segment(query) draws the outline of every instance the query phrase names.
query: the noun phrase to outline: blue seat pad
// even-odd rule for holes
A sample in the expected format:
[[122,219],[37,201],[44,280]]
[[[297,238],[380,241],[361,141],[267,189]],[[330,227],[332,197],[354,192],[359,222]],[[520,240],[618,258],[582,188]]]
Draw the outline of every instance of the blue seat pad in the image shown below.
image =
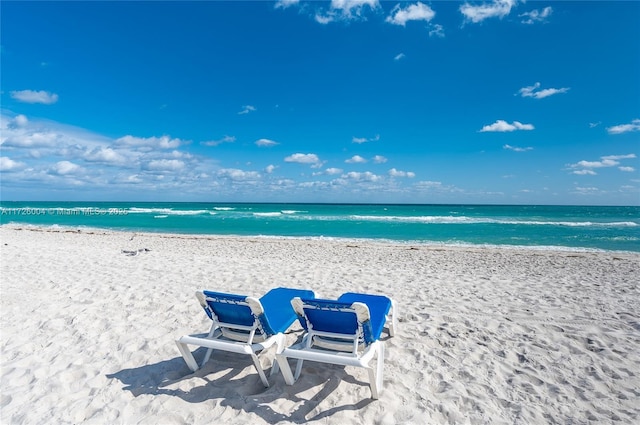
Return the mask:
[[285,332],[297,318],[296,314],[291,305],[291,300],[296,297],[313,299],[315,295],[313,291],[296,289],[284,288],[281,287],[272,289],[260,298],[265,314],[265,319],[272,331],[275,333]]

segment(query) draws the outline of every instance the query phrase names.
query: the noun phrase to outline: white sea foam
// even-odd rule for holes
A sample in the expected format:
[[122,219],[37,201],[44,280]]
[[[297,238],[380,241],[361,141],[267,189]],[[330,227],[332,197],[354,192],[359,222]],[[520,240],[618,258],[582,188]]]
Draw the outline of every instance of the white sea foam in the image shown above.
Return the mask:
[[128,210],[129,213],[146,214],[153,214],[176,215],[195,215],[208,214],[211,212],[207,210],[175,210],[171,208],[141,208],[133,207]]

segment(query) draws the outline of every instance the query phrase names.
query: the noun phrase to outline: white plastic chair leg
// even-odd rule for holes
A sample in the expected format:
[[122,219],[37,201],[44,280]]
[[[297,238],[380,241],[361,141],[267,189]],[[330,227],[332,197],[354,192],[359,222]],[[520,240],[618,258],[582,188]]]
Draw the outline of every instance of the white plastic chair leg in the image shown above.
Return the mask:
[[251,354],[252,359],[255,367],[259,375],[261,380],[265,387],[270,387],[269,383],[260,363],[260,361],[257,355],[255,354]]
[[293,385],[296,379],[295,379],[288,362],[288,358],[284,356],[279,354],[276,357],[276,362],[278,363],[280,371],[282,372],[286,385]]
[[187,345],[182,343],[178,340],[175,341],[181,354],[187,365],[192,372],[198,371],[198,365]]

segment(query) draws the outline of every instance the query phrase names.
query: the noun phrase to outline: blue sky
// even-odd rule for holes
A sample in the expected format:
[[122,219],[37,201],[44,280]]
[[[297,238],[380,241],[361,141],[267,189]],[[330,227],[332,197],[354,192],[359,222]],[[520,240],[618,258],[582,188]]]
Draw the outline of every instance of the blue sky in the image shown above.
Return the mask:
[[499,0],[480,2],[382,2],[374,0],[247,2],[1,2],[1,187],[3,200],[61,200],[439,203],[567,204],[640,205],[640,2],[576,2]]

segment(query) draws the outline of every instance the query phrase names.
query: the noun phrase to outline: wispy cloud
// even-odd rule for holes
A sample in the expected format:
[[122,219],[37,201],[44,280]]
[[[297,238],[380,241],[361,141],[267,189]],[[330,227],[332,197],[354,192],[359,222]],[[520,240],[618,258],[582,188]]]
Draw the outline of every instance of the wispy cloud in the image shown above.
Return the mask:
[[236,141],[236,138],[233,136],[224,135],[221,139],[201,142],[200,144],[204,146],[219,146],[220,144],[227,143],[232,143]]
[[134,148],[145,151],[148,151],[156,149],[169,149],[176,148],[188,142],[186,142],[176,138],[171,138],[170,136],[166,135],[159,137],[152,137],[142,138],[129,135],[116,139],[114,143],[118,146],[124,146]]
[[498,120],[493,124],[489,125],[485,125],[479,132],[510,132],[518,130],[525,130],[527,131],[534,130],[534,126],[531,124],[523,124],[517,121],[515,121],[511,124],[503,120]]
[[23,90],[21,91],[11,91],[11,97],[21,102],[35,104],[33,103],[48,104],[52,104],[58,102],[58,96],[57,94],[44,91]]
[[380,135],[377,135],[372,138],[357,137],[353,137],[352,139],[352,143],[361,144],[369,142],[373,142],[381,140],[380,139]]
[[321,24],[326,24],[337,21],[344,21],[364,19],[365,10],[376,10],[379,6],[379,0],[332,0],[328,10],[322,9],[318,10],[315,15],[315,21]]
[[390,15],[386,18],[386,22],[396,25],[405,26],[408,21],[424,21],[429,22],[434,18],[436,13],[428,6],[418,1],[418,3],[410,5],[404,8],[400,7],[400,4],[396,5],[392,10]]
[[277,9],[279,8],[284,9],[299,4],[300,0],[277,0],[274,7]]
[[219,177],[226,178],[236,181],[259,180],[261,177],[260,173],[255,171],[248,171],[239,169],[231,168],[225,168],[217,171],[216,175]]
[[434,37],[444,38],[445,36],[444,28],[442,25],[438,24],[433,24],[430,28],[429,32],[429,36],[432,37],[436,36]]
[[607,128],[608,134],[620,134],[630,132],[640,131],[640,119],[634,119],[631,123],[627,124],[616,125],[611,127]]
[[250,105],[245,105],[241,108],[243,109],[237,113],[240,115],[242,115],[247,114],[251,112],[253,112],[257,110],[254,106]]
[[402,59],[405,58],[405,54],[404,53],[400,53],[393,58],[395,59],[393,60],[398,61]]
[[261,147],[272,147],[277,145],[280,143],[269,139],[264,138],[257,140],[255,143],[256,146]]
[[377,155],[373,157],[373,162],[377,164],[380,164],[385,163],[389,160],[385,157],[380,155]]
[[635,159],[636,155],[632,153],[631,154],[602,156],[599,161],[591,161],[583,160],[573,164],[569,164],[569,169],[573,169],[572,174],[581,175],[594,175],[598,174],[593,169],[616,167],[625,172],[634,171],[633,167],[618,167],[621,160],[630,159]]
[[526,12],[517,16],[523,18],[522,23],[527,24],[531,24],[543,22],[547,22],[547,18],[551,15],[553,10],[552,7],[548,6],[541,10],[536,9],[529,12]]
[[502,18],[510,14],[512,8],[517,2],[517,0],[494,0],[493,2],[480,5],[472,5],[468,3],[464,3],[458,10],[464,15],[466,21],[469,21],[473,23],[478,23],[490,18]]
[[524,152],[533,150],[533,148],[531,147],[526,147],[524,148],[511,146],[507,144],[506,143],[503,147],[503,149],[510,150],[516,152]]
[[536,99],[540,99],[548,97],[557,94],[569,92],[569,88],[551,88],[538,90],[541,86],[540,82],[536,82],[533,86],[527,86],[522,88],[517,92],[523,97],[531,97]]

